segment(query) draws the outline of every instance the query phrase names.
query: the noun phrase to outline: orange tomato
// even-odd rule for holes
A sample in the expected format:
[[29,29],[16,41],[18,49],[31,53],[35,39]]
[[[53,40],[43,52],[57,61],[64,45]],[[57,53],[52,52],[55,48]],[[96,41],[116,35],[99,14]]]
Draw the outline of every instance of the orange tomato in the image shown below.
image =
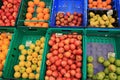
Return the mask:
[[33,13],[34,12],[34,8],[32,7],[28,7],[27,9],[28,13]]
[[7,34],[5,33],[1,33],[1,37],[6,38],[7,38]]
[[107,4],[111,4],[111,0],[106,0]]
[[27,13],[26,15],[26,19],[31,19],[32,18],[32,14],[31,13]]
[[93,1],[92,5],[93,3],[93,6],[97,6],[97,1]]
[[34,0],[34,4],[37,5],[39,4],[39,0]]
[[38,23],[41,27],[44,22],[40,22]]
[[39,19],[43,19],[44,15],[43,13],[39,13],[38,15],[37,13],[37,18]]
[[93,6],[93,8],[97,8],[97,6]]
[[28,25],[28,27],[33,27],[35,25],[34,22],[30,22]]
[[3,44],[8,45],[9,47],[10,42],[8,38],[4,38],[6,39],[3,39]]
[[34,26],[36,27],[40,27],[42,25],[38,23]]
[[6,56],[4,54],[0,54],[0,60],[5,60]]
[[49,8],[44,8],[43,12],[44,14],[48,14],[50,12]]
[[40,1],[38,5],[40,7],[44,8],[45,6],[45,2],[41,1]]
[[3,38],[0,34],[0,40],[4,39]]
[[103,8],[103,7],[100,3],[99,5],[98,3],[97,8]]
[[50,14],[45,14],[44,19],[45,20],[49,20],[50,16]]
[[5,45],[5,44],[1,46],[1,49],[4,50],[8,49],[8,45]]
[[92,4],[93,2],[93,0],[89,0],[89,4]]
[[98,4],[102,3],[102,0],[97,0],[97,2]]
[[93,5],[91,4],[87,5],[90,7],[88,8],[93,8]]
[[106,2],[102,2],[103,7],[106,7],[107,5],[107,3]]
[[38,13],[42,13],[43,12],[43,8],[39,7],[36,9],[37,14]]
[[48,23],[43,23],[42,27],[48,28]]
[[1,65],[0,63],[0,71],[2,71],[3,67],[2,63]]
[[2,54],[4,54],[6,56],[8,52],[8,49],[4,50],[2,50]]
[[110,9],[112,9],[112,7],[113,6],[109,5],[105,8]]
[[29,7],[34,7],[34,3],[31,1],[29,1],[28,4]]

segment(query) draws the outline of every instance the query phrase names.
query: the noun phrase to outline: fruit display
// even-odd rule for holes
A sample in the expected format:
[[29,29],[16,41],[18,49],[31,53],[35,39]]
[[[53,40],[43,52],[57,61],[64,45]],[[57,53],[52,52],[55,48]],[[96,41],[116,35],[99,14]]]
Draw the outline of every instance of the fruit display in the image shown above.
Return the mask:
[[114,26],[115,22],[116,24],[116,20],[111,14],[110,16],[106,14],[101,14],[103,15],[92,12],[89,12],[89,17],[90,15],[89,22],[89,26],[94,27],[107,28],[113,28],[118,26]]
[[112,9],[112,0],[88,0],[88,6],[89,8],[102,9]]
[[21,0],[0,0],[4,3],[3,4],[0,9],[0,26],[15,26],[15,23],[18,12]]
[[3,32],[1,33],[0,34],[0,77],[2,77],[2,72],[6,58],[8,51],[11,39],[12,39],[12,34],[10,33]]
[[72,14],[69,12],[65,13],[61,12],[58,12],[56,16],[56,26],[59,26],[57,27],[62,26],[73,26],[71,27],[77,26],[77,27],[81,26],[82,22],[82,14],[75,12]]
[[42,60],[43,51],[44,47],[45,37],[42,37],[39,39],[35,41],[37,42],[29,44],[29,48],[26,48],[25,45],[21,44],[19,47],[19,49],[21,53],[19,56],[19,63],[14,66],[14,72],[15,70],[14,74],[14,78],[18,79],[22,78],[23,79],[38,80],[39,80],[40,76],[40,72]]
[[[86,76],[90,79],[88,80],[120,80],[120,59],[116,59],[115,57],[111,56],[106,60],[106,58],[105,60],[103,56],[99,56],[97,61],[104,66],[104,70],[99,72],[95,74],[94,73],[94,66],[96,66],[92,64],[92,62],[87,64],[89,65],[87,66],[88,68],[87,73],[88,71],[88,76]],[[89,60],[89,57],[88,58]]]
[[[120,4],[120,0],[0,0],[0,58],[0,80],[18,79],[19,80],[120,80],[120,58],[119,54],[120,36],[120,10],[119,8]],[[4,29],[10,28],[14,26],[14,34],[10,33],[7,33]],[[6,27],[3,29],[4,25]],[[111,51],[111,55],[109,55]],[[10,43],[11,40],[11,45]]]
[[46,58],[47,58],[46,63],[47,67],[46,65],[46,73],[44,78],[46,79],[44,80],[80,80],[82,77],[82,59],[83,61],[82,54],[82,35],[77,33],[73,33],[67,34],[57,35],[57,33],[53,33],[51,36],[49,41],[48,42],[48,43],[50,47],[50,51],[47,53]]
[[32,1],[28,1],[28,5],[27,9],[26,18],[24,24],[25,26],[34,27],[46,27],[47,29],[48,25],[48,22],[45,22],[49,20],[50,16],[50,9],[48,8],[47,7],[46,3],[44,1],[34,0]]

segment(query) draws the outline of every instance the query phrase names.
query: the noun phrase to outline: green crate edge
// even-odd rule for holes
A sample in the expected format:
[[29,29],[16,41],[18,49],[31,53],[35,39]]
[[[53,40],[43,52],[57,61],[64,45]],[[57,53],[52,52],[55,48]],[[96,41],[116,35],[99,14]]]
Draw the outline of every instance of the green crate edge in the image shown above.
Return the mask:
[[[8,51],[8,55],[6,59],[5,65],[3,71],[4,69],[3,76],[5,71],[5,70],[8,65],[6,64],[9,62],[8,59],[10,55],[10,51],[12,48],[12,43],[14,43],[15,35],[17,34],[14,33],[14,34],[11,41],[10,50]],[[30,30],[27,28],[18,28],[13,30],[15,31],[13,32],[17,31],[17,29],[21,29]],[[5,79],[10,79],[12,78],[5,77],[1,78],[7,80]],[[43,60],[44,52],[45,50],[43,52],[42,58]],[[44,34],[45,40],[46,42],[46,36]],[[46,31],[48,30],[46,29],[42,28]],[[41,68],[42,70],[42,62],[41,64]],[[40,71],[40,77],[41,75],[41,70]],[[44,44],[44,49],[45,49],[45,45]],[[22,80],[22,78],[19,79]],[[12,79],[14,79],[13,77]],[[36,29],[36,28],[35,27],[35,29]],[[37,30],[38,30],[38,29],[37,28]],[[40,29],[39,28],[39,30],[40,30]],[[27,80],[28,80],[28,79],[27,78]]]
[[83,49],[82,47],[83,51],[83,58],[84,56],[82,63],[82,69],[83,67],[82,72],[82,80],[85,80],[86,74],[84,73],[86,69],[85,65],[86,66],[87,65],[83,62],[86,62],[85,57],[86,57],[85,54],[84,50],[85,52],[84,48],[85,48],[84,44],[85,40],[84,42],[85,37],[84,34],[84,29],[76,29],[70,28],[72,29],[68,28],[50,28],[47,30],[46,37],[47,37],[45,45],[45,52],[44,53],[45,55],[42,61],[42,72],[41,70],[42,74],[42,77],[40,77],[40,80],[44,80],[45,75],[44,75],[46,71],[45,69],[46,61],[46,56],[49,50],[48,49],[48,40],[49,42],[48,34],[49,36],[51,35],[47,33],[49,33],[50,30],[62,30],[60,31],[65,30],[69,30],[74,31],[79,30],[83,33],[82,37],[83,35],[83,41],[82,39],[83,44],[82,42]]
[[[10,47],[10,50],[8,52],[8,56],[7,56],[4,68],[3,76],[5,71],[5,70],[8,65],[7,66],[9,55],[10,57],[10,51],[12,47],[12,45],[14,41],[15,37],[14,39],[15,34],[15,32],[14,35],[13,35]],[[15,28],[14,32],[17,30]],[[4,79],[6,78],[5,76]]]
[[20,5],[18,11],[17,17],[16,18],[15,27],[17,27],[18,17],[19,17],[22,4],[22,1],[24,0],[21,0]]
[[[21,12],[22,7],[21,8],[20,7],[19,11],[18,19],[16,25],[18,27],[27,27],[24,25],[24,21],[26,20],[23,20],[19,19],[21,14],[22,14],[22,10]],[[50,11],[50,16],[51,18],[52,13],[51,15],[52,9],[53,0],[51,0],[50,3],[50,9],[49,7]],[[49,26],[50,26],[50,17],[48,21],[47,19],[47,21]],[[21,26],[17,25],[20,23],[23,22],[23,25]],[[23,6],[23,4],[25,0],[22,0],[21,5],[22,6]],[[41,1],[44,1],[46,3],[44,0]],[[32,27],[34,27],[33,25]],[[37,26],[36,28],[38,28]],[[32,1],[33,0],[31,0],[31,1]]]

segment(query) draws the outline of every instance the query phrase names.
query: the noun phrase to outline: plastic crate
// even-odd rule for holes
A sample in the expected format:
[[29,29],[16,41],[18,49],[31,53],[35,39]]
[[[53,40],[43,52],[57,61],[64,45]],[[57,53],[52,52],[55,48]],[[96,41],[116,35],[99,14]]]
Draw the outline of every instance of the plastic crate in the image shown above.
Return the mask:
[[[28,5],[28,1],[34,1],[32,0],[22,0],[22,2],[20,12],[18,18],[17,26],[20,27],[25,27],[24,23],[26,18],[26,16]],[[46,5],[47,6],[45,7],[50,9],[50,14],[51,12],[52,4],[52,0],[41,0],[39,1],[44,1]],[[26,22],[48,22],[49,24],[49,20],[45,21],[46,20],[26,20]],[[34,9],[35,10],[33,14],[33,17],[36,17],[37,14],[36,11],[37,6],[35,6]],[[34,27],[34,26],[33,25],[33,27]]]
[[[0,33],[4,32],[9,33],[11,33],[13,37],[14,33],[14,28],[9,28],[11,27],[8,28],[4,27],[0,27]],[[13,38],[12,38],[10,42],[9,49],[10,48],[10,47],[12,44],[12,42],[11,42]],[[8,53],[6,57],[6,61],[7,59],[7,58],[9,54],[10,53]],[[4,66],[2,71],[4,71],[5,65]],[[2,79],[3,77],[3,75],[1,79],[0,77],[0,80],[4,80]],[[9,50],[8,48],[8,52]]]
[[[84,42],[84,31],[83,29],[76,29],[70,28],[72,29],[68,28],[50,28],[52,29],[48,29],[46,36],[47,40],[46,38],[45,50],[44,54],[43,58],[44,57],[42,61],[42,72],[41,79],[39,80],[45,80],[46,68],[46,56],[49,51],[50,47],[48,44],[48,42],[50,38],[53,33],[59,33],[66,34],[74,32],[78,32],[76,33],[81,34],[83,35],[82,45],[82,49],[84,49],[84,44],[83,46]],[[87,64],[84,64],[85,60],[85,54],[83,50],[83,54],[82,57],[83,55],[82,66],[82,80],[86,80],[84,78],[85,76],[84,74],[85,70],[84,72],[85,68],[85,65]]]
[[[87,6],[88,10],[109,10],[109,9],[97,8],[89,8],[88,4],[89,6],[89,0],[85,0],[87,1]],[[117,4],[116,6],[117,0],[110,0],[112,1],[111,4],[113,10],[117,10]],[[102,0],[103,2],[107,0]],[[97,0],[92,0],[95,1]]]
[[[93,65],[94,63],[94,71],[95,69],[94,73],[100,72],[100,71],[104,69],[104,66],[101,64],[97,62],[97,57],[102,56],[106,59],[108,58],[108,52],[113,52],[115,53],[115,57],[120,59],[119,52],[120,54],[120,31],[116,29],[115,30],[111,29],[107,30],[103,29],[104,30],[99,29],[95,30],[96,29],[86,29],[85,45],[86,47],[85,46],[86,51],[85,49],[86,57],[86,61],[87,59],[87,56],[93,56],[94,58]],[[86,67],[86,76],[87,74],[87,66]],[[92,43],[92,46],[90,46],[90,43]],[[87,61],[86,62],[87,65]],[[97,49],[99,50],[96,50]],[[87,76],[86,77],[87,79]]]
[[[90,26],[90,17],[89,13],[92,12],[95,14],[99,14],[101,16],[104,14],[108,15],[107,14],[108,10],[88,10],[87,18],[88,16],[87,21],[87,26],[91,28],[91,27],[94,28],[92,27],[94,26]],[[115,23],[111,24],[115,27],[113,28],[119,28],[118,23],[119,22],[118,19],[118,14],[116,10],[113,10],[113,14],[112,17],[115,18]],[[100,27],[94,27],[95,28],[102,28]],[[110,28],[106,27],[104,27],[108,29]]]
[[14,33],[13,39],[11,43],[12,45],[11,44],[10,49],[8,53],[9,53],[8,57],[7,58],[3,72],[3,78],[7,80],[10,79],[14,80],[12,79],[14,79],[14,66],[19,63],[19,62],[18,58],[21,53],[20,53],[19,49],[18,49],[20,44],[24,44],[25,46],[26,42],[31,41],[33,42],[31,43],[35,43],[36,40],[40,39],[40,37],[45,36],[46,32],[46,29],[41,29],[43,28],[39,29],[35,29],[37,28],[32,29],[24,28],[20,28],[15,30],[15,35]]
[[[21,6],[22,0],[21,1],[18,11],[16,18],[15,25],[13,26],[0,26],[1,27],[7,27],[5,28],[10,27],[16,27],[18,19],[19,13]],[[1,7],[3,4],[2,0],[0,0],[0,10],[1,8]]]
[[[57,27],[55,23],[56,23],[56,19],[55,21],[56,17],[56,14],[59,12],[65,12],[63,13],[70,12],[72,15],[73,12],[77,12],[82,14],[82,25],[80,26],[86,26],[87,17],[85,0],[53,0],[53,4],[51,16],[50,21],[50,27],[54,28]],[[71,27],[69,26],[58,26],[61,27]],[[74,27],[76,27],[75,25]]]

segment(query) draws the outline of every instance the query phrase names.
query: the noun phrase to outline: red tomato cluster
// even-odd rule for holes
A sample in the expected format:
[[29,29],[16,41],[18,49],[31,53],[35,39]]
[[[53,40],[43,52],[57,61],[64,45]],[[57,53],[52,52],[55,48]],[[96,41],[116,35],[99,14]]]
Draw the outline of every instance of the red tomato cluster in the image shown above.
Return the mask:
[[58,12],[56,18],[56,26],[73,26],[71,27],[77,26],[81,26],[82,22],[82,14],[80,13],[75,12],[72,14],[69,12],[65,13],[61,12]]
[[20,4],[21,0],[2,0],[3,4],[1,7],[0,12],[0,26],[14,26],[15,24],[16,19],[18,11]]
[[82,77],[82,70],[81,72],[82,62],[82,36],[76,33],[71,33],[73,34],[68,34],[68,35],[66,34],[59,36],[55,34],[52,34],[51,39],[50,37],[49,43],[48,43],[51,48],[50,47],[50,51],[47,55],[47,58],[46,62],[47,68],[46,73],[45,80],[80,80]]

